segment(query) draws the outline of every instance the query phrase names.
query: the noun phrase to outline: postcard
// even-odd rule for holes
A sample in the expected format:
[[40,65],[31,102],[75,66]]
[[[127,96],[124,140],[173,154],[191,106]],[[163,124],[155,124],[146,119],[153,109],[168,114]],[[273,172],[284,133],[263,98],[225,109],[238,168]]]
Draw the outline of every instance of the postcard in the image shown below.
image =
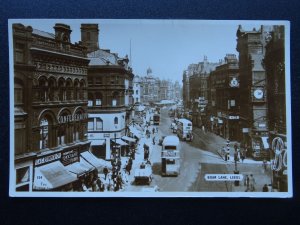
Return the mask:
[[52,19],[9,19],[8,24],[9,29],[10,95],[10,182],[9,193],[11,197],[234,197],[287,198],[293,196],[290,76],[290,23],[286,21],[264,21],[172,20]]

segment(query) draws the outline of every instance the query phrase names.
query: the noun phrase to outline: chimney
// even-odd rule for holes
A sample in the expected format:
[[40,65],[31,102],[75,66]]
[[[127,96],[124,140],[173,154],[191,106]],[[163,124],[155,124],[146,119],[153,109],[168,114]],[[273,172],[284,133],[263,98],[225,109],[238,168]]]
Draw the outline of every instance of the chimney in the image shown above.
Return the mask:
[[65,24],[60,23],[56,23],[54,27],[55,32],[55,36],[56,40],[63,41],[61,42],[66,42],[70,43],[71,39],[70,41],[70,35],[72,31],[70,28],[70,26]]
[[81,40],[84,46],[87,47],[87,52],[91,52],[95,51],[99,49],[99,38],[98,40],[99,35],[99,31],[98,24],[81,24]]

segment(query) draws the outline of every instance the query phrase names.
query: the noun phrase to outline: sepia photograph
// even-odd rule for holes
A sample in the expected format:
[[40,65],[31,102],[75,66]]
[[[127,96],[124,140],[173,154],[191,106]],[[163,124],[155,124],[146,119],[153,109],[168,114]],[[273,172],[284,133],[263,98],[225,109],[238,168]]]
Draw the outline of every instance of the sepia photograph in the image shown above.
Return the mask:
[[289,21],[224,20],[69,19],[8,19],[9,47],[10,115],[10,159],[9,196],[14,197],[232,197],[293,198],[290,71],[290,25]]

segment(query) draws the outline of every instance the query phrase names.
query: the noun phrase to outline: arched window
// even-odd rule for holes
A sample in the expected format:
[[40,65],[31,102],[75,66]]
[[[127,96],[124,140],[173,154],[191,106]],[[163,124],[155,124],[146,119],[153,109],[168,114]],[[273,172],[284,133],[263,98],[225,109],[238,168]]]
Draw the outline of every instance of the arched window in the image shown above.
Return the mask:
[[99,92],[96,93],[95,105],[97,106],[101,106],[102,104],[102,94]]
[[47,81],[45,77],[41,77],[39,80],[40,96],[40,101],[44,102],[48,100],[47,89]]
[[58,138],[57,136],[58,141],[58,145],[61,145],[66,143],[66,130],[65,125],[61,125],[60,127],[59,125],[58,132]]
[[79,100],[79,81],[76,79],[74,82],[74,100]]
[[45,117],[40,120],[40,149],[44,149],[49,147],[49,123],[47,119],[47,117],[46,119]]
[[72,96],[73,98],[72,93],[72,82],[69,78],[66,82],[66,100],[72,100]]
[[86,87],[86,84],[84,80],[81,80],[80,82],[79,95],[79,99],[82,100],[86,100],[86,95],[84,95]]
[[64,88],[65,80],[62,78],[60,78],[58,82],[58,95],[59,101],[64,101],[65,99],[65,86]]
[[103,120],[100,118],[96,118],[96,130],[98,130],[102,131],[103,129]]
[[114,120],[114,125],[118,125],[118,117],[115,117]]
[[119,93],[118,92],[114,92],[113,95],[112,102],[112,106],[117,106],[118,104]]
[[49,88],[48,95],[50,101],[54,101],[55,99],[55,94],[56,82],[54,78],[50,78],[48,84]]

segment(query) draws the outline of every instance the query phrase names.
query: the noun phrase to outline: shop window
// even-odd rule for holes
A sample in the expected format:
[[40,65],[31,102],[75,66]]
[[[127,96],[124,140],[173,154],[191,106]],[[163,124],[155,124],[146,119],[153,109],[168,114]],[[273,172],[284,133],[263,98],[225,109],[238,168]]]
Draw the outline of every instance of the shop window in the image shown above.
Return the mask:
[[103,123],[102,119],[98,118],[96,118],[96,130],[98,130],[102,131],[103,129]]
[[94,118],[89,118],[88,121],[88,131],[93,131],[94,129]]

